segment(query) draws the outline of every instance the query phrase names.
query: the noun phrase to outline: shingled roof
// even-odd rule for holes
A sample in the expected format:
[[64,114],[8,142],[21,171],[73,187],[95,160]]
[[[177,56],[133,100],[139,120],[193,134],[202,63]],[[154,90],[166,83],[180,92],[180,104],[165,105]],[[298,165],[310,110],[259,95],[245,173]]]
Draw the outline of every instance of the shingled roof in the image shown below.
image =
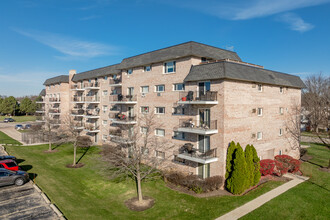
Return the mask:
[[191,41],[185,43],[157,50],[135,56],[123,59],[120,65],[120,69],[125,69],[138,66],[143,66],[143,65],[175,59],[180,57],[193,56],[203,57],[215,59],[215,60],[226,59],[241,61],[240,57],[234,52],[211,46]]
[[79,73],[74,75],[72,79],[72,81],[79,81],[92,78],[95,78],[108,75],[111,74],[116,74],[120,73],[120,72],[119,68],[118,70],[119,64],[116,64],[112,65],[96,69]]
[[239,80],[253,82],[284,86],[299,88],[304,88],[305,86],[300,77],[292,75],[269,70],[261,68],[233,62],[227,61],[220,61],[220,62],[198,65],[192,67],[189,73],[184,80],[185,82],[194,81],[205,80],[226,79]]
[[43,88],[39,94],[39,96],[45,96],[46,94],[46,90],[44,89]]
[[45,81],[43,85],[47,86],[48,85],[56,84],[61,83],[69,83],[69,76],[67,75],[61,75],[59,76],[55,76],[57,77],[50,78]]

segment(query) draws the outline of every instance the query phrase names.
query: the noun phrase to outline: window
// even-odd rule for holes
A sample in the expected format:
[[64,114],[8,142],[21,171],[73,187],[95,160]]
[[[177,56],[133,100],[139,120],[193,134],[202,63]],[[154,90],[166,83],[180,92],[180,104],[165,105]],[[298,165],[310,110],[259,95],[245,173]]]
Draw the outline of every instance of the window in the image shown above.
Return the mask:
[[146,127],[142,127],[141,126],[140,131],[142,134],[147,134],[148,130],[148,128]]
[[141,93],[148,93],[149,91],[149,86],[142,86],[141,89]]
[[257,140],[261,140],[262,138],[262,132],[257,132]]
[[103,94],[104,96],[108,95],[108,90],[103,90]]
[[283,87],[280,87],[280,93],[283,93]]
[[279,136],[282,136],[283,132],[283,131],[280,127],[279,132]]
[[258,108],[258,116],[262,116],[263,112],[263,109],[262,108]]
[[165,130],[163,129],[157,129],[156,128],[155,133],[157,136],[163,136],[161,137],[165,136]]
[[262,92],[263,88],[264,87],[260,84],[258,84],[258,91],[261,92]]
[[103,113],[106,113],[107,109],[108,111],[108,106],[107,105],[103,105],[102,107]]
[[283,108],[284,107],[280,107],[279,109],[279,113],[282,115],[283,115],[283,111],[284,113]]
[[174,61],[170,61],[172,62],[168,62],[164,63],[164,73],[172,73],[176,72],[176,62]]
[[282,155],[282,150],[279,150],[279,155]]
[[165,85],[156,85],[155,88],[155,92],[164,92],[165,90]]
[[103,134],[102,138],[103,140],[107,140],[107,135],[105,134]]
[[9,162],[4,164],[8,165],[6,166],[10,168],[12,167],[16,167],[18,165],[14,162]]
[[127,72],[128,75],[131,75],[133,73],[133,69],[128,69]]
[[149,154],[149,149],[144,147],[141,148],[142,154],[147,155]]
[[165,107],[156,107],[155,112],[157,114],[165,114]]
[[147,106],[141,106],[141,113],[145,114],[149,113],[149,107]]
[[108,76],[104,76],[104,80],[107,80],[108,78]]
[[156,151],[156,157],[161,159],[165,159],[165,152],[160,151]]
[[185,133],[184,132],[174,131],[174,133],[173,138],[176,139],[181,140],[185,140]]
[[103,125],[107,125],[107,120],[103,120],[102,123]]
[[176,83],[178,84],[174,84],[174,91],[184,91],[185,89],[185,85],[182,83]]
[[151,71],[152,68],[151,65],[146,66],[144,68],[144,72],[148,72]]

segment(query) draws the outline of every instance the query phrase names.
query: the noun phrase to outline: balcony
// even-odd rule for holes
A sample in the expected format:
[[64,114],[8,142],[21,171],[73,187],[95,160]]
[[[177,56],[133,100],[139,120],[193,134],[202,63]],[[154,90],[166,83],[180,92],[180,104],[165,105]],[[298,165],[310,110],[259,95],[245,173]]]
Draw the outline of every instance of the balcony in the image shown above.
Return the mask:
[[36,122],[45,122],[44,117],[42,116],[36,116]]
[[60,115],[61,113],[60,109],[49,109],[49,112],[47,112],[51,115]]
[[59,98],[49,98],[49,102],[52,103],[60,103],[61,101],[61,99]]
[[98,82],[94,82],[92,83],[85,83],[84,85],[84,89],[89,90],[99,90],[100,88],[100,86]]
[[80,122],[74,124],[74,129],[77,130],[83,130],[84,128],[84,123]]
[[73,97],[72,100],[72,102],[81,104],[85,103],[85,97],[79,96],[75,97]]
[[122,94],[119,94],[111,96],[109,98],[110,103],[113,104],[136,104],[137,102],[137,96],[135,95],[129,95],[123,96]]
[[84,130],[89,133],[96,133],[100,132],[99,128],[100,127],[95,125],[88,123],[85,124],[85,128]]
[[203,164],[207,164],[218,161],[217,153],[217,149],[212,149],[205,152],[204,153],[199,151],[195,148],[193,148],[192,144],[188,143],[189,144],[185,144],[180,150],[179,148],[179,154],[176,156],[179,158],[195,162]]
[[36,103],[39,104],[44,104],[45,103],[45,99],[44,98],[41,100],[36,100]]
[[95,119],[100,118],[99,111],[98,111],[94,109],[92,110],[86,110],[84,117],[87,118]]
[[60,125],[61,124],[61,120],[49,120],[49,123],[52,125]]
[[74,116],[79,117],[83,117],[85,113],[85,111],[81,109],[74,109],[72,110],[71,111],[71,115]]
[[180,119],[179,122],[179,126],[177,130],[181,132],[185,132],[190,133],[205,135],[209,135],[218,133],[217,126],[217,120],[205,121],[204,122],[190,119]]
[[122,82],[120,78],[116,78],[116,79],[111,78],[109,81],[109,86],[112,87],[117,87],[122,86]]
[[197,92],[195,92],[197,91],[190,91],[186,92],[180,92],[179,95],[179,99],[178,104],[204,104],[202,105],[209,104],[211,105],[218,104],[217,95],[218,92],[216,91]]
[[115,143],[122,144],[131,144],[135,142],[129,138],[127,138],[123,137],[122,133],[120,129],[115,129],[117,130],[110,130],[109,134],[110,140],[111,141]]
[[78,84],[74,85],[72,85],[71,88],[71,90],[76,91],[84,91],[85,90],[82,85]]
[[125,124],[129,125],[130,124],[135,124],[137,123],[136,118],[136,116],[132,115],[134,116],[128,116],[122,113],[109,113],[109,118],[112,119],[112,122],[118,124]]
[[85,99],[85,103],[93,103],[97,104],[100,103],[100,97],[98,96],[86,96]]
[[38,110],[37,108],[36,113],[40,113],[41,114],[45,113],[45,109],[43,108],[39,109]]

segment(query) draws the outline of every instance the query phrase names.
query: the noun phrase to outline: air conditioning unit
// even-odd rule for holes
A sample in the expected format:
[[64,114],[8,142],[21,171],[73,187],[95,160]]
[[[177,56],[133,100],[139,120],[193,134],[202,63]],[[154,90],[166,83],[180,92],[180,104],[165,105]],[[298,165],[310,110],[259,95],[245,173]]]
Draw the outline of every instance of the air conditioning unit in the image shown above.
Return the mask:
[[256,109],[254,109],[256,108],[252,109],[252,113],[256,113]]
[[161,93],[157,93],[157,96],[161,96]]
[[250,136],[253,138],[257,137],[256,136],[256,134],[254,133]]
[[141,97],[145,97],[146,95],[147,94],[143,93],[142,92]]
[[256,88],[256,84],[254,82],[252,85],[252,88]]

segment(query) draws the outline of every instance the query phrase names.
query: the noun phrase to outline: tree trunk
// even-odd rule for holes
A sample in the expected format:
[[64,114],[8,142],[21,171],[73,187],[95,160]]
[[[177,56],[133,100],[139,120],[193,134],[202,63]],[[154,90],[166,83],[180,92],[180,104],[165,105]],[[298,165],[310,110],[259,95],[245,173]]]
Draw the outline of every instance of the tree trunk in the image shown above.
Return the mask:
[[74,153],[73,166],[77,165],[76,164],[76,150],[77,148],[75,143],[74,145]]
[[48,150],[49,152],[52,151],[52,144],[50,140],[49,141],[49,149]]
[[141,177],[139,168],[139,164],[137,167],[137,175],[136,177],[137,187],[138,199],[140,203],[143,199],[141,184]]

